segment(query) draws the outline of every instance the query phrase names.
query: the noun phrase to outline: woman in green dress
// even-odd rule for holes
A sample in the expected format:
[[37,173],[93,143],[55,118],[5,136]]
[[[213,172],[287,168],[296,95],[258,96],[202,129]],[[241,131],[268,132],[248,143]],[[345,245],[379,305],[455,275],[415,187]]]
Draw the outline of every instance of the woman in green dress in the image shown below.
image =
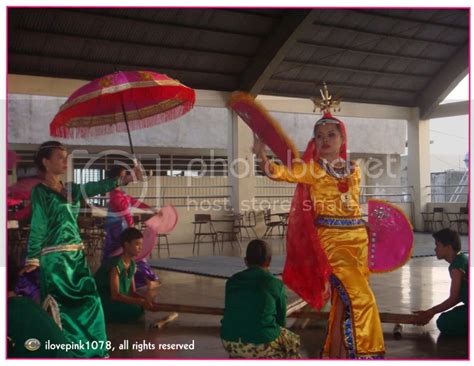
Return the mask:
[[[27,252],[26,264],[22,272],[29,272],[41,267],[40,288],[43,307],[49,311],[73,347],[75,357],[106,357],[109,346],[105,330],[104,315],[96,284],[87,265],[82,241],[77,221],[82,195],[89,197],[108,192],[120,185],[125,185],[134,179],[130,175],[119,179],[108,179],[96,182],[90,182],[82,185],[71,183],[64,186],[60,177],[67,172],[67,152],[64,146],[56,141],[48,141],[40,146],[35,159],[35,163],[43,176],[43,181],[34,188],[31,195],[32,217]],[[135,166],[134,171],[137,179],[142,180],[142,175],[139,168]]]

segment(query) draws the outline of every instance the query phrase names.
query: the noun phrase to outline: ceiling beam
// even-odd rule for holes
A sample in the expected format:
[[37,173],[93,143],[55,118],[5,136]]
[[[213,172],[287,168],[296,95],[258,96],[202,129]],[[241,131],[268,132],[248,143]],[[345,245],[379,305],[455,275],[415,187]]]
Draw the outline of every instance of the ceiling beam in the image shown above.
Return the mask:
[[300,40],[296,43],[302,45],[305,47],[320,48],[324,48],[333,50],[337,52],[330,57],[336,56],[341,53],[348,53],[361,54],[365,56],[372,56],[383,57],[402,60],[420,62],[418,61],[423,61],[436,63],[441,64],[445,62],[445,59],[437,58],[432,58],[416,56],[410,56],[402,55],[398,53],[392,53],[372,51],[359,49],[348,46],[340,47],[328,44],[316,43],[312,41],[304,41]]
[[468,73],[469,51],[469,45],[467,43],[456,52],[449,62],[444,65],[429,82],[417,99],[416,102],[420,110],[420,119],[427,119],[436,108],[449,94]]
[[[171,76],[176,72],[192,74],[201,74],[201,76],[210,75],[226,77],[235,79],[239,76],[234,73],[211,70],[195,69],[188,67],[189,68],[184,68],[169,66],[165,66],[140,62],[141,63],[131,63],[119,61],[104,60],[97,58],[86,58],[74,57],[63,55],[43,55],[27,52],[9,52],[9,58],[11,63],[9,68],[9,72],[14,73],[22,73],[27,70],[16,70],[15,67],[22,58],[28,61],[24,62],[32,67],[37,64],[41,64],[42,63],[47,64],[51,61],[59,61],[81,63],[91,67],[87,70],[95,70],[101,67],[110,69],[111,73],[122,68],[129,70],[145,68],[149,70],[161,73],[167,73]],[[38,59],[37,63],[35,62],[34,58]],[[91,73],[90,76],[95,77]]]
[[[29,41],[34,37],[48,37],[48,43],[53,42],[53,39],[61,41],[76,43],[78,41],[87,41],[91,44],[97,44],[98,47],[110,46],[122,47],[129,50],[132,47],[140,47],[143,49],[147,49],[154,48],[158,50],[171,51],[184,51],[188,52],[190,56],[211,56],[216,55],[226,57],[236,58],[243,62],[247,62],[251,55],[237,52],[221,51],[195,47],[165,45],[153,42],[139,42],[123,39],[118,39],[114,33],[113,38],[108,38],[97,36],[92,36],[85,34],[80,35],[76,34],[47,32],[22,27],[16,29],[10,33],[10,38],[11,42],[15,42],[16,37],[22,36],[29,37]],[[137,49],[137,53],[139,53],[139,49]]]
[[312,24],[318,12],[314,10],[300,10],[290,10],[285,12],[280,23],[276,25],[276,29],[265,39],[260,47],[258,52],[244,74],[242,75],[240,89],[244,90],[256,95],[263,89],[266,82],[270,79],[272,75],[293,45],[297,42],[297,37],[304,29]]
[[454,48],[460,47],[459,43],[448,42],[438,41],[421,37],[415,37],[405,36],[399,33],[375,32],[368,31],[353,27],[349,27],[338,24],[334,24],[327,22],[325,22],[319,19],[312,25],[316,26],[328,28],[340,31],[347,31],[353,34],[359,34],[373,36],[377,37],[374,40],[362,43],[367,44],[379,42],[384,39],[394,39],[399,41],[403,41],[422,42],[429,44]]
[[[199,31],[217,33],[227,34],[257,38],[262,37],[262,34],[258,34],[254,32],[249,32],[247,29],[243,28],[238,31],[229,30],[222,28],[204,26],[208,23],[204,21],[203,25],[189,25],[182,23],[166,21],[156,21],[152,19],[146,19],[138,16],[128,15],[121,15],[108,12],[106,13],[100,13],[94,10],[90,11],[86,8],[63,8],[62,10],[81,14],[88,17],[92,16],[104,19],[106,18],[121,22],[134,22],[149,26],[155,26],[160,25],[179,29],[188,30],[191,32]],[[186,9],[190,11],[194,9]],[[211,9],[215,11],[219,9]]]
[[[369,85],[360,85],[345,83],[333,82],[330,80],[325,79],[326,84],[332,89],[347,89],[363,91],[376,91],[394,93],[406,93],[412,96],[417,94],[417,90],[410,89],[396,88],[388,88],[380,87]],[[282,83],[290,83],[306,85],[314,87],[317,86],[319,91],[319,87],[323,84],[323,80],[311,80],[307,79],[303,80],[283,78],[271,78],[271,81],[274,81]]]
[[[334,66],[336,65],[314,63],[306,62],[301,62],[294,60],[288,60],[286,58],[282,64],[291,68],[285,72],[289,71],[290,71],[296,68],[312,68],[334,70],[362,74],[374,75],[386,77],[403,78],[419,78],[428,79],[432,76],[430,75],[415,73],[403,73],[386,71],[382,71],[371,69],[365,69],[350,67]],[[286,71],[283,70],[278,72],[279,75]]]
[[[385,105],[397,107],[414,107],[411,102],[410,104],[405,101],[400,100],[395,102],[393,99],[381,98],[377,99],[369,98],[358,98],[344,97],[344,106],[348,103],[356,103],[362,105],[370,104],[381,105]],[[263,94],[271,96],[278,96],[290,98],[296,98],[309,99],[310,97],[314,97],[314,94],[309,95],[304,93],[298,92],[282,92],[277,90],[273,90],[269,88],[265,88],[262,92]]]
[[[9,66],[8,74],[17,74],[64,78],[70,79],[93,80],[105,74],[111,73],[120,70],[126,71],[139,69],[143,66],[135,65],[126,65],[119,63],[100,63],[71,58],[51,58],[35,55],[27,56],[29,55],[9,54],[9,62],[13,65],[20,65],[20,67]],[[196,71],[153,67],[147,67],[148,70],[165,74],[178,80],[189,87],[207,90],[222,91],[227,91],[236,90],[238,85],[239,79],[236,75],[228,75]],[[47,65],[51,63],[51,60],[64,64],[73,61],[75,66],[67,71],[56,71],[53,76],[50,70],[43,70],[39,67],[32,68],[31,66],[27,69],[22,65]],[[84,72],[79,72],[75,70],[99,70],[98,73]]]
[[[355,103],[344,100],[341,110],[336,115],[343,117],[354,117],[375,119],[379,118],[383,119],[406,120],[411,116],[413,108],[401,106],[396,106],[390,102],[385,104],[378,101],[372,104],[369,102]],[[301,96],[301,98],[294,98],[286,96],[278,96],[276,92],[271,95],[267,94],[260,94],[256,100],[263,104],[269,111],[293,113],[301,113],[314,115],[314,103],[306,96]]]
[[467,115],[469,114],[469,105],[468,101],[459,101],[461,102],[448,103],[437,106],[433,111],[428,117],[430,119],[450,117],[456,116]]
[[[270,9],[245,8],[231,8],[229,9],[218,9],[221,10],[225,10],[230,11],[233,13],[238,13],[246,15],[255,15],[261,17],[268,18],[274,20],[280,18],[280,14],[278,12],[279,9],[274,10]],[[264,12],[259,12],[258,10],[262,10]]]
[[[360,14],[364,14],[370,16],[375,16],[380,18],[389,19],[402,22],[410,22],[418,25],[427,26],[437,26],[460,30],[466,33],[469,29],[469,27],[461,26],[454,24],[447,24],[435,21],[436,20],[423,20],[406,17],[398,16],[383,14],[374,10],[370,10],[354,9],[350,11]],[[461,15],[460,12],[463,9],[458,9],[459,13],[452,13],[448,16],[456,15],[458,17]],[[466,19],[469,19],[469,12],[466,8]],[[446,15],[443,16],[446,17]]]
[[[51,77],[36,76],[13,74],[8,74],[8,94],[22,94],[44,96],[67,97],[71,95],[74,91],[88,83],[90,80],[69,79],[65,78]],[[218,91],[195,89],[196,93],[196,99],[195,106],[219,108],[226,108],[230,93]]]
[[[132,17],[100,14],[96,12],[88,11],[83,8],[35,8],[23,9],[9,8],[9,22],[10,32],[17,28],[18,21],[25,21],[20,17],[25,16],[37,17],[39,19],[44,19],[46,15],[54,16],[55,21],[61,24],[67,24],[69,28],[76,28],[81,29],[81,22],[86,17],[88,21],[92,20],[102,25],[106,24],[112,27],[121,27],[127,29],[132,29],[143,26],[147,28],[148,33],[169,34],[173,31],[201,32],[207,35],[216,35],[240,37],[243,43],[250,40],[259,41],[262,36],[253,34],[245,33],[245,29],[239,32],[233,31],[227,31],[223,29],[217,29],[165,22],[159,22]],[[15,11],[20,11],[16,15]],[[20,18],[17,21],[16,17]]]

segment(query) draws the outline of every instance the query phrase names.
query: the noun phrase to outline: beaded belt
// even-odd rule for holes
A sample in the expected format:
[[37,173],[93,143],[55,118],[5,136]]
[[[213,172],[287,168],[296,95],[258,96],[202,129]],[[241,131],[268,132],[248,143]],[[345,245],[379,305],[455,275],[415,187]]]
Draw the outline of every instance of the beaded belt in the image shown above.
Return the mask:
[[341,227],[351,227],[364,226],[365,224],[363,219],[359,217],[344,218],[346,217],[336,217],[320,216],[315,218],[314,222],[315,226]]
[[68,244],[49,247],[43,248],[40,255],[44,255],[52,253],[60,252],[64,252],[77,251],[84,250],[84,246],[83,243],[79,243],[81,244]]

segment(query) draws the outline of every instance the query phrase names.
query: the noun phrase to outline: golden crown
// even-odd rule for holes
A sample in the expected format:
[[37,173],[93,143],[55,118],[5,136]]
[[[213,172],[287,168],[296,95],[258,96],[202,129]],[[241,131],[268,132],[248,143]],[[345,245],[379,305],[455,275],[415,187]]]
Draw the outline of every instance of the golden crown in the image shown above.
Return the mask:
[[323,81],[323,89],[320,89],[321,98],[317,97],[309,98],[314,102],[314,107],[313,112],[315,112],[317,108],[323,113],[330,113],[331,108],[335,112],[341,111],[339,105],[342,99],[338,97],[334,98],[330,95],[328,89],[327,84]]

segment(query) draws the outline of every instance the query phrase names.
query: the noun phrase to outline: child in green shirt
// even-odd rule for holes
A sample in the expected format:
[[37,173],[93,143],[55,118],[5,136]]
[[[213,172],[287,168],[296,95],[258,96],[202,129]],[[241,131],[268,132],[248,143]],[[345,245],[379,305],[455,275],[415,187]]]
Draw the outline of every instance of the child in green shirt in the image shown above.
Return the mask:
[[134,275],[136,271],[136,264],[133,258],[140,253],[143,242],[143,235],[137,228],[128,228],[121,233],[121,243],[123,250],[123,254],[106,259],[100,267],[95,276],[106,320],[114,322],[127,322],[136,320],[144,314],[144,310],[156,311],[154,303],[150,301],[145,297],[137,294],[134,281]]
[[300,358],[299,351],[300,341],[298,336],[285,328],[286,320],[286,297],[283,282],[275,277],[268,271],[271,261],[271,249],[268,243],[258,239],[250,242],[247,247],[245,261],[247,269],[232,276],[226,283],[225,305],[224,316],[221,322],[221,337],[224,347],[231,358]]

